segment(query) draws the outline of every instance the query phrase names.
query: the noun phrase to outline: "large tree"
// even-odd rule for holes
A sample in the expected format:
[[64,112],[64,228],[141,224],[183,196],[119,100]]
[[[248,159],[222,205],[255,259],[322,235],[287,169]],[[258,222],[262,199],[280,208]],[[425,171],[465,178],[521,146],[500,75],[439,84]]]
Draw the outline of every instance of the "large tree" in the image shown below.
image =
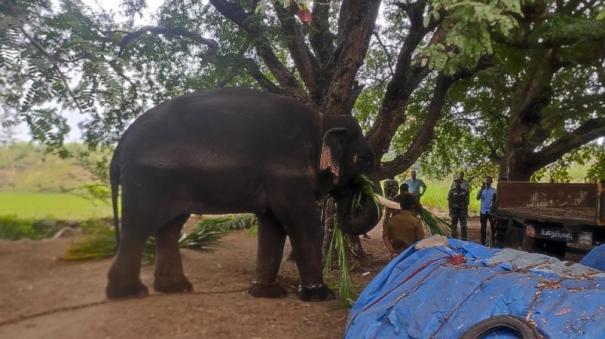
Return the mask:
[[[208,3],[190,0],[168,0],[162,5],[153,26],[134,27],[134,19],[144,6],[146,1],[124,0],[121,17],[111,12],[93,12],[77,0],[61,0],[59,8],[44,0],[18,0],[1,6],[0,69],[4,75],[0,83],[0,97],[4,105],[13,109],[15,118],[28,123],[35,138],[58,147],[67,129],[62,110],[77,110],[88,117],[85,127],[86,141],[93,146],[99,143],[112,144],[131,120],[155,103],[192,90],[225,86],[247,86],[291,96],[326,114],[359,114],[379,164],[374,175],[376,179],[394,176],[413,164],[427,148],[434,136],[434,129],[442,114],[447,93],[452,84],[490,65],[493,52],[493,37],[506,37],[516,25],[521,14],[520,0],[505,0],[461,3],[454,0],[399,1],[382,5],[380,0],[298,1],[212,0]],[[392,147],[394,136],[399,146],[397,154],[381,164],[383,157]],[[429,99],[409,110],[410,104],[428,95]],[[375,26],[382,8],[380,27]]]
[[[432,154],[431,164],[447,164],[449,160],[460,166],[450,155],[456,154],[462,162],[483,164],[494,163],[499,165],[500,176],[515,180],[528,180],[536,173],[548,166],[555,170],[561,169],[571,160],[586,161],[590,154],[594,160],[603,151],[592,142],[605,135],[605,25],[603,4],[592,1],[547,2],[538,0],[531,6],[523,7],[524,17],[511,39],[503,39],[497,44],[493,67],[478,73],[476,77],[458,83],[450,92],[451,109],[447,112],[437,145]],[[461,148],[454,151],[445,142],[453,137],[459,138]],[[595,168],[590,172],[595,177],[601,162],[594,162]]]

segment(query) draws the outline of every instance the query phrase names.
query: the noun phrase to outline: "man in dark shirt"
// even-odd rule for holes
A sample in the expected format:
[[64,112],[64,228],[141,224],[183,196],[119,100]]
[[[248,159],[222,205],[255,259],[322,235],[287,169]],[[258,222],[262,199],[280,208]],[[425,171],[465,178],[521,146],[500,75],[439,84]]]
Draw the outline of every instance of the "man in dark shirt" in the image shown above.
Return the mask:
[[458,222],[460,225],[462,240],[467,240],[467,222],[469,199],[468,191],[462,187],[462,180],[459,178],[455,179],[453,187],[449,190],[448,197],[449,212],[451,219],[451,234],[453,238],[458,238]]
[[400,253],[409,247],[409,246],[425,237],[424,227],[421,222],[411,211],[417,202],[416,198],[411,194],[407,195],[402,195],[400,205],[401,211],[385,222],[383,230],[383,240],[392,257]]

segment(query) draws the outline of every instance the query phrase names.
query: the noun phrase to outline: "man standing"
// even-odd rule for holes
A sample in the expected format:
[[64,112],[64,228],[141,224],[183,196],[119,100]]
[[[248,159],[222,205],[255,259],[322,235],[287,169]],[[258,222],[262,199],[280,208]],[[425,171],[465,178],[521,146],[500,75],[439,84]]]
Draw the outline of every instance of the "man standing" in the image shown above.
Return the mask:
[[491,245],[494,246],[495,236],[494,223],[492,215],[492,210],[493,204],[496,194],[496,189],[491,187],[493,181],[491,176],[486,176],[484,180],[483,184],[480,190],[477,194],[477,200],[480,200],[480,208],[481,240],[481,244],[484,245],[486,244],[486,234],[487,222],[489,221],[490,225],[491,235]]
[[416,242],[424,238],[425,234],[423,226],[420,220],[411,213],[410,209],[416,204],[415,197],[411,195],[402,195],[400,204],[401,210],[400,212],[392,217],[384,224],[383,233],[383,237],[384,243],[391,255],[393,257],[400,253]]
[[417,178],[416,175],[416,171],[412,169],[411,174],[411,179],[406,180],[405,182],[408,186],[409,192],[413,194],[417,197],[418,201],[420,201],[421,196],[425,193],[426,189],[426,185],[422,180]]
[[[465,172],[461,171],[458,176],[457,179],[460,179],[461,183],[461,187],[468,192],[470,192],[470,187],[469,182],[464,179],[464,173]],[[455,184],[455,179],[451,186],[451,188],[454,188]]]
[[462,187],[462,180],[458,177],[454,182],[453,188],[451,188],[448,194],[448,199],[449,211],[451,219],[451,234],[453,238],[458,238],[458,221],[460,225],[462,240],[467,240],[467,222],[469,199],[468,191]]
[[[397,200],[399,187],[398,186],[398,182],[395,180],[387,179],[384,183],[384,193],[386,198],[395,202],[400,202]],[[392,216],[398,213],[397,209],[386,208],[384,216],[384,222],[388,221]]]

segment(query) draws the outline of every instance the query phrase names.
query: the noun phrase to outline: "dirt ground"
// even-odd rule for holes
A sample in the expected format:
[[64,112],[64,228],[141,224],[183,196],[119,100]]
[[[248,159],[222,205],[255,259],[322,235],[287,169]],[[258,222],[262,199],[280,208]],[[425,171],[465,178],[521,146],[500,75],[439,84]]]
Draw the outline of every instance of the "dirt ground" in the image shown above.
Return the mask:
[[[348,310],[336,309],[334,301],[309,303],[300,301],[296,298],[297,271],[294,262],[284,261],[280,270],[280,284],[288,287],[289,295],[284,299],[272,300],[251,298],[245,291],[254,274],[256,251],[256,238],[241,230],[223,237],[211,252],[181,251],[187,276],[193,284],[196,292],[192,294],[167,295],[157,294],[150,288],[151,295],[145,298],[108,302],[104,295],[106,276],[111,260],[78,263],[59,260],[74,238],[34,241],[0,241],[0,338],[257,338],[339,338],[343,336]],[[371,238],[362,240],[369,258],[354,269],[353,282],[363,288],[389,260],[382,242],[381,228],[377,227],[369,234]],[[148,287],[152,286],[153,264],[142,268],[142,280]],[[470,223],[470,238],[478,239],[478,222],[473,219]]]

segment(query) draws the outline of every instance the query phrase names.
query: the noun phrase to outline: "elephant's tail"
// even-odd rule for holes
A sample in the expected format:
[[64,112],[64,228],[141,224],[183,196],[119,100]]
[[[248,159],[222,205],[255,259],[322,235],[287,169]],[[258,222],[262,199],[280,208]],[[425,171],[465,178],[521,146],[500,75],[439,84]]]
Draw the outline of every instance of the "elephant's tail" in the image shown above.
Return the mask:
[[113,212],[113,216],[114,228],[116,240],[116,245],[114,251],[119,247],[120,237],[118,207],[119,180],[119,167],[116,160],[116,156],[115,154],[111,161],[109,170],[111,191],[111,196]]

